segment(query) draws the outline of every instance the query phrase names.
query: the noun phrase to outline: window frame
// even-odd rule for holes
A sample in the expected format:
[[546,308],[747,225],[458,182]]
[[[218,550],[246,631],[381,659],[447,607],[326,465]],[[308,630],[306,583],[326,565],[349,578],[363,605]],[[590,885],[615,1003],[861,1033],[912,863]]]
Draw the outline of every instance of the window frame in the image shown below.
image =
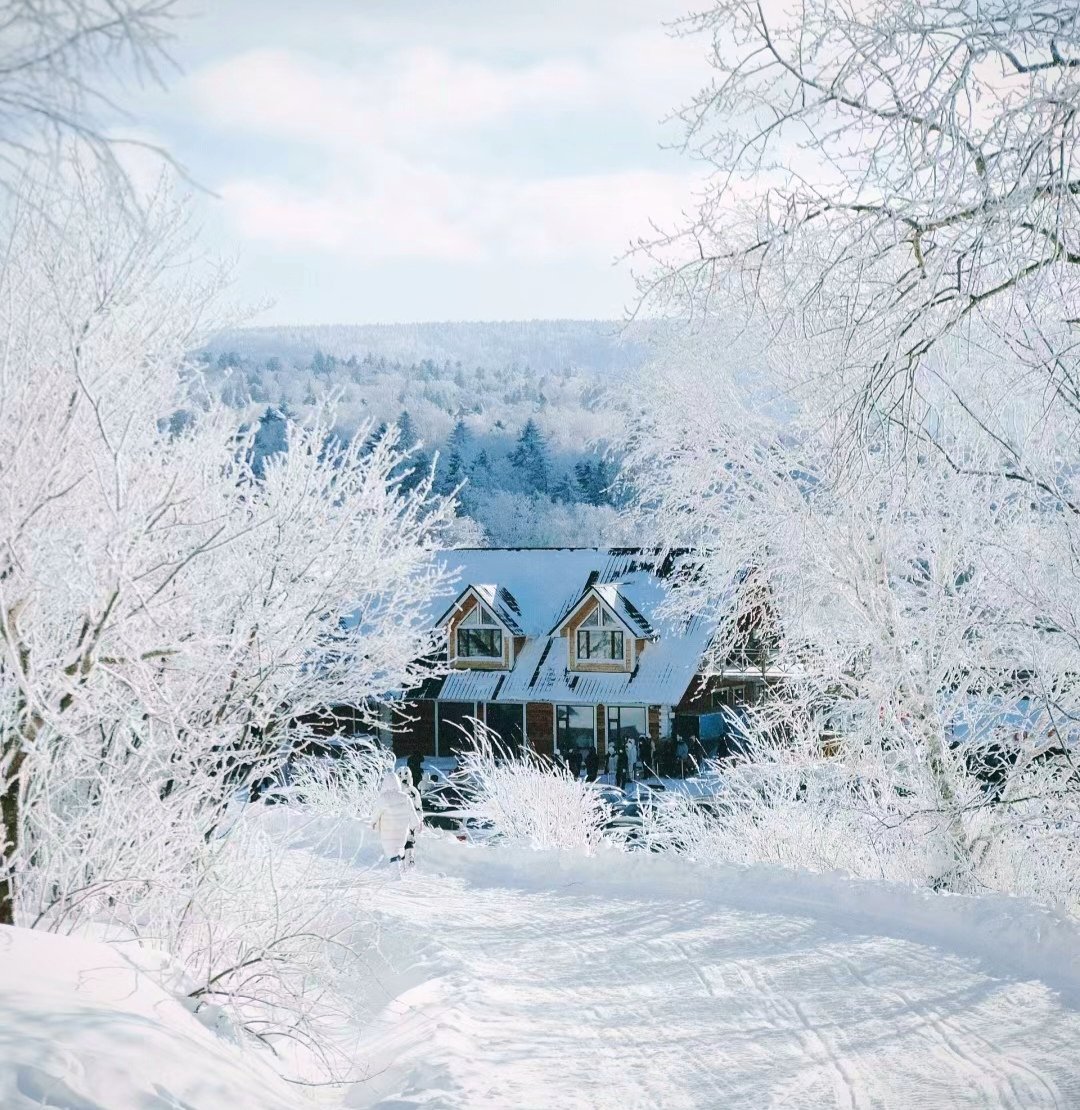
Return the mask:
[[634,739],[637,744],[643,739],[650,739],[649,728],[649,712],[647,706],[635,705],[608,705],[606,713],[607,737],[609,743],[622,741],[623,723],[623,713],[640,714],[644,727],[639,730],[639,735]]
[[[596,707],[589,705],[563,704],[556,703],[555,708],[555,730],[554,743],[556,752],[561,752],[563,747],[560,743],[560,730],[569,733],[570,728],[569,719],[571,711],[578,711],[589,715],[591,723],[591,741],[583,747],[575,742],[571,747],[577,747],[582,750],[597,749],[597,734]],[[573,726],[579,732],[586,731],[581,725]],[[563,720],[565,714],[566,719],[565,730],[563,726]],[[568,751],[572,745],[567,745]]]
[[[598,628],[583,628],[579,627],[576,632],[576,656],[578,661],[593,662],[623,662],[625,658],[625,633],[620,629]],[[589,644],[593,637],[608,640],[608,654],[596,654]],[[615,650],[616,636],[618,640],[618,651]]]
[[[475,625],[469,626],[459,625],[456,630],[456,657],[463,659],[492,661],[493,660],[502,660],[504,655],[503,629],[494,626],[482,625]],[[478,637],[485,635],[491,636],[496,649],[491,653],[468,651],[463,649],[463,643],[468,642],[468,638],[474,635]]]

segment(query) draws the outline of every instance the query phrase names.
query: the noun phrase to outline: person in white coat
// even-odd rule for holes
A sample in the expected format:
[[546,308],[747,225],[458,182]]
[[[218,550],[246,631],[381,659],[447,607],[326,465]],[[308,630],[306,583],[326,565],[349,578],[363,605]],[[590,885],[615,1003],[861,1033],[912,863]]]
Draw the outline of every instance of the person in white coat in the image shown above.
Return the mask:
[[414,851],[415,840],[423,828],[423,806],[421,793],[413,783],[411,770],[407,767],[398,771],[398,775],[403,791],[409,798],[419,819],[419,823],[414,831],[407,838],[404,851],[404,864],[408,869],[415,864]]
[[635,739],[631,736],[626,742],[628,769],[630,780],[634,781],[637,777],[637,773],[635,769],[638,761],[638,746]]
[[393,771],[386,773],[376,804],[371,828],[378,832],[383,850],[390,862],[404,864],[406,844],[418,834],[420,818],[411,798],[403,790],[399,779]]

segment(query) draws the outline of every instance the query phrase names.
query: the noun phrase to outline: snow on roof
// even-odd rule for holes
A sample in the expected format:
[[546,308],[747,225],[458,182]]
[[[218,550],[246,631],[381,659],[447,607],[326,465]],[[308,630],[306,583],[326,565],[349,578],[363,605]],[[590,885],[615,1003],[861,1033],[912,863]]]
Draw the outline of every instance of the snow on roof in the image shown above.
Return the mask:
[[460,592],[449,606],[435,622],[436,626],[443,625],[457,609],[467,595],[474,592],[514,636],[524,636],[525,634],[519,623],[521,613],[520,608],[512,593],[504,587],[487,583],[470,583]]
[[[441,557],[456,578],[459,589],[472,584],[498,582],[514,602],[516,623],[528,640],[510,672],[457,670],[443,680],[436,696],[443,701],[551,701],[573,704],[675,704],[693,681],[714,628],[713,622],[698,617],[685,624],[661,616],[661,607],[669,593],[668,564],[654,553],[636,549],[464,549],[445,552]],[[594,586],[623,621],[650,642],[638,658],[637,668],[631,673],[569,672],[565,639],[551,633]]]

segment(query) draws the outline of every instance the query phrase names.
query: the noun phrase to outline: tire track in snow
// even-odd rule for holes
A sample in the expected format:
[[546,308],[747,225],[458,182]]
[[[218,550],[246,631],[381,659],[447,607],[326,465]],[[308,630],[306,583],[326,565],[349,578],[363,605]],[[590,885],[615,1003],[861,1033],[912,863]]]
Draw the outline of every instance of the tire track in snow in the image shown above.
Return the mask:
[[878,1108],[1019,1107],[1026,1110],[1080,1105],[1080,1070],[1070,1064],[1080,1035],[1080,1018],[1037,983],[1004,983],[974,970],[970,962],[914,942],[845,933],[835,925],[774,913],[753,913],[700,900],[684,900],[628,886],[624,893],[600,895],[583,882],[537,890],[421,873],[387,893],[381,908],[401,934],[440,952],[452,990],[429,995],[432,1024],[421,1026],[422,1012],[410,1019],[428,1032],[424,1043],[405,1045],[393,1068],[412,1105],[477,1108],[514,1106],[634,1110],[638,1107],[720,1107]]

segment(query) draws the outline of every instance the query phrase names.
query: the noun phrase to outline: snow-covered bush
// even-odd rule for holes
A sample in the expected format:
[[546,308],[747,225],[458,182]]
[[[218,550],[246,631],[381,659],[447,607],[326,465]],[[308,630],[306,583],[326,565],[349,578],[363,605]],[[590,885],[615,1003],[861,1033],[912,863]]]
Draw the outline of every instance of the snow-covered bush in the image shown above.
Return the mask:
[[476,740],[462,756],[455,777],[468,801],[465,809],[471,818],[489,823],[501,842],[536,849],[579,850],[591,851],[600,843],[611,816],[610,809],[594,786],[573,778],[565,768],[530,750],[513,753],[504,749],[493,735],[476,721]]
[[393,753],[373,741],[339,754],[324,758],[304,758],[297,760],[291,778],[290,800],[321,817],[365,819],[372,813],[386,769],[394,763]]
[[859,878],[882,879],[972,894],[993,891],[1023,895],[1080,917],[1080,857],[1075,848],[1079,816],[1073,800],[1067,763],[1038,763],[1024,774],[1007,778],[1002,795],[995,795],[977,776],[958,772],[953,779],[959,791],[949,809],[927,804],[928,792],[919,786],[917,769],[898,767],[893,759],[870,759],[871,747],[822,754],[819,736],[811,732],[779,739],[757,732],[751,717],[747,758],[708,766],[706,776],[716,790],[701,799],[674,792],[662,795],[643,814],[643,841],[654,850],[681,851],[702,862],[763,863],[816,872],[839,871]]

